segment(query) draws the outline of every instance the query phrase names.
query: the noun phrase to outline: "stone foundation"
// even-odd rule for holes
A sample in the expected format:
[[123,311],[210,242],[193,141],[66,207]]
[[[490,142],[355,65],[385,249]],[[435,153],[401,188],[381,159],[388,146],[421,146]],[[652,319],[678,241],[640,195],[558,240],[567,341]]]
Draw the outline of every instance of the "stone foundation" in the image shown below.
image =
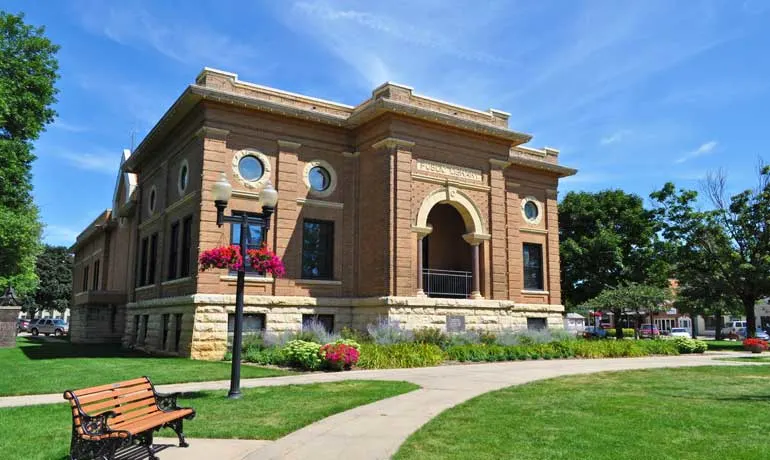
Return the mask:
[[[465,330],[474,329],[497,331],[508,329],[527,329],[529,318],[537,318],[538,323],[550,328],[563,328],[563,307],[559,305],[519,304],[509,301],[438,299],[422,297],[339,298],[284,297],[278,296],[246,296],[244,314],[264,314],[264,330],[274,332],[301,330],[303,315],[333,315],[335,332],[345,327],[361,330],[383,318],[394,320],[407,329],[431,327],[447,330],[447,317],[455,317],[454,328],[462,321]],[[234,314],[234,295],[200,295],[158,299],[128,305],[123,344],[152,353],[188,356],[197,359],[218,360],[223,358],[228,348],[228,314]],[[176,347],[176,323],[181,314],[181,330],[178,347]],[[165,345],[163,343],[163,318],[168,320]]]
[[69,336],[72,343],[120,343],[123,335],[123,331],[126,320],[125,315],[126,307],[122,305],[76,305],[71,307],[70,326]]

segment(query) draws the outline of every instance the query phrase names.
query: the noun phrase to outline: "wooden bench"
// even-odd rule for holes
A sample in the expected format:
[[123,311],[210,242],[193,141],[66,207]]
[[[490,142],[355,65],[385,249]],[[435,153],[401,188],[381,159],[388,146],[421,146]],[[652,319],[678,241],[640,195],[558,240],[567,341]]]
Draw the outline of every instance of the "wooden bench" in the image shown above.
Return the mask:
[[69,390],[64,393],[64,398],[70,402],[72,411],[72,433],[70,453],[70,460],[100,459],[113,459],[117,450],[129,446],[144,446],[147,450],[150,459],[157,460],[152,449],[153,432],[165,427],[172,428],[177,434],[180,447],[187,447],[183,432],[183,419],[194,419],[195,411],[191,408],[181,408],[177,406],[177,394],[158,394],[147,376],[126,381],[73,391]]

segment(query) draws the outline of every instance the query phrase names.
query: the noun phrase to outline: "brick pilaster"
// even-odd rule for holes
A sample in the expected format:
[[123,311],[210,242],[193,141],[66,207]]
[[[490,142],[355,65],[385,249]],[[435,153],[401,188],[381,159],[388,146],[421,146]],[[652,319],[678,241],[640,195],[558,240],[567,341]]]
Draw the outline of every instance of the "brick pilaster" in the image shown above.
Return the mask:
[[343,202],[348,204],[343,207],[343,224],[345,237],[343,241],[343,263],[342,276],[343,296],[354,296],[358,294],[358,286],[356,273],[359,250],[358,239],[353,236],[357,234],[357,206],[352,205],[358,201],[359,179],[359,152],[344,152],[344,177],[342,181],[343,187]]
[[491,293],[487,296],[492,299],[508,299],[508,246],[506,214],[505,180],[503,174],[503,169],[508,163],[490,160],[489,183],[490,189],[489,216],[491,240],[489,246],[490,250],[491,286]]
[[508,222],[507,234],[508,248],[508,298],[517,301],[521,301],[521,291],[523,287],[523,263],[522,248],[520,230],[522,223],[520,208],[519,184],[508,182],[505,184],[506,196],[506,206]]
[[300,144],[293,142],[279,140],[276,181],[275,186],[278,192],[279,200],[273,220],[272,237],[274,251],[283,260],[286,267],[286,276],[280,279],[276,279],[274,285],[274,295],[293,295],[294,280],[301,278],[301,244],[289,245],[293,234],[298,231],[301,236],[302,229],[299,221],[299,212],[297,201],[299,186],[298,158],[297,154]]
[[547,240],[547,279],[548,284],[546,288],[549,292],[549,304],[561,304],[560,267],[559,240],[558,208],[557,195],[557,189],[548,189],[546,192],[546,225],[548,233]]

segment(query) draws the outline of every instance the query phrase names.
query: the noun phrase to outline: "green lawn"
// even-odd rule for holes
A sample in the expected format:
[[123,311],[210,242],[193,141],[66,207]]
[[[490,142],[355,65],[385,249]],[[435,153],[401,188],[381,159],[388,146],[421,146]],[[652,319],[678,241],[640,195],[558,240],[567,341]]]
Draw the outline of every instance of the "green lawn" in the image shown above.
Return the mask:
[[705,342],[708,344],[708,351],[744,351],[742,341],[714,340],[709,340]]
[[[156,384],[176,383],[213,380],[225,380],[230,378],[230,363],[197,361],[184,358],[152,357],[142,353],[122,349],[116,345],[76,345],[63,340],[26,337],[19,337],[17,341],[18,348],[0,349],[0,367],[2,374],[0,381],[0,396],[48,393],[62,393],[66,390],[81,388],[130,379],[146,375]],[[242,366],[242,378],[251,378],[287,375],[285,371],[248,366]]]
[[757,356],[743,357],[721,358],[717,358],[718,360],[725,361],[749,362],[760,362],[758,363],[770,362],[770,356],[764,355],[766,356]]
[[[179,400],[180,406],[193,407],[198,414],[194,420],[185,422],[185,434],[190,438],[276,439],[322,418],[362,405],[415,390],[418,386],[405,382],[365,381],[348,381],[332,383],[280,386],[243,389],[241,400],[230,400],[226,398],[226,391],[215,391],[192,393]],[[67,404],[56,404],[0,409],[0,450],[1,458],[33,460],[63,460],[67,458],[71,429],[71,413]],[[162,430],[157,436],[176,437],[172,430]]]
[[464,459],[484,460],[501,459],[735,459],[767,458],[767,430],[770,413],[770,366],[736,366],[634,371],[567,377],[514,387],[483,395],[441,414],[411,436],[394,457],[399,460]]

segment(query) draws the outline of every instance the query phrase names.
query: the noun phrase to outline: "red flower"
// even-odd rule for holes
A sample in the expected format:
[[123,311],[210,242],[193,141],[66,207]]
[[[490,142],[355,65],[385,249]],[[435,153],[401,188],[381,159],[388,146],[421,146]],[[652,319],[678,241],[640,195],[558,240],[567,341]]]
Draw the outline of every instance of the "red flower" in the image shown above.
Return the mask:
[[329,343],[320,348],[319,353],[327,367],[335,370],[348,369],[359,361],[360,352],[352,346],[342,343]]
[[767,350],[768,348],[768,343],[767,341],[756,338],[748,338],[743,341],[743,345],[745,349],[748,349],[755,346],[758,346],[762,348],[762,350]]
[[258,249],[250,249],[247,252],[252,268],[261,273],[268,273],[276,277],[282,277],[285,273],[285,268],[281,259],[272,251],[268,248],[266,244],[264,244]]
[[232,245],[228,246],[218,247],[201,252],[199,259],[200,270],[204,271],[211,268],[216,268],[220,269],[227,268],[237,270],[240,266],[242,262],[241,259],[239,246]]

